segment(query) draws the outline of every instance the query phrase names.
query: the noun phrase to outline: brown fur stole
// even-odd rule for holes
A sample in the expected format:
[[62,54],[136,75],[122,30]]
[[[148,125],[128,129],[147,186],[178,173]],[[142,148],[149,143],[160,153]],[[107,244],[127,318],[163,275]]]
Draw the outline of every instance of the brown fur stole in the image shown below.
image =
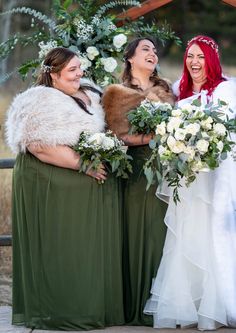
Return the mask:
[[167,102],[173,105],[174,103],[174,96],[171,90],[167,93],[164,88],[160,86],[155,86],[143,92],[138,91],[120,84],[113,84],[106,88],[103,95],[102,102],[105,112],[106,121],[109,129],[113,131],[118,137],[128,133],[130,126],[127,117],[127,113],[133,109],[134,109],[146,98],[157,101]]

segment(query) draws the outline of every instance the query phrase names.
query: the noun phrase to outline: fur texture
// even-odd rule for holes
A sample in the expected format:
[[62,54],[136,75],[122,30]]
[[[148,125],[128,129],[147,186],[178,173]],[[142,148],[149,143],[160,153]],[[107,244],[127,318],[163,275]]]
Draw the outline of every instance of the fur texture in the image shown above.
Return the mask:
[[25,152],[28,145],[31,143],[53,146],[58,145],[73,145],[77,142],[81,132],[85,130],[92,132],[92,133],[104,131],[105,126],[104,113],[100,101],[100,96],[97,94],[88,90],[86,92],[91,101],[91,105],[88,109],[91,115],[82,110],[74,100],[69,96],[56,89],[42,86],[38,86],[29,89],[15,97],[11,105],[7,114],[6,129],[6,140],[11,149],[14,153]]
[[144,92],[137,91],[119,84],[114,84],[107,87],[104,92],[103,96],[102,101],[106,116],[106,121],[109,128],[110,129],[119,136],[123,135],[128,133],[130,128],[129,123],[127,117],[127,113],[133,109],[134,109],[146,98],[157,101],[166,102],[170,103],[172,106],[174,103],[174,95],[170,89],[170,92],[166,92],[163,87],[157,86],[153,87],[149,89]]

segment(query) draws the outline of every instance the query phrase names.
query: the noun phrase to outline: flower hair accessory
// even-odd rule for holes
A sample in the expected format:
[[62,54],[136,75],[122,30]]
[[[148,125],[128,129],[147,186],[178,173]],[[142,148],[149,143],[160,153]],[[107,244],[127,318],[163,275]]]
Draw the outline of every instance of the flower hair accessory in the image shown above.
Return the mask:
[[53,67],[54,66],[49,66],[44,64],[43,63],[41,67],[44,74],[45,73],[50,73]]
[[218,54],[219,50],[218,49],[218,45],[211,39],[207,39],[204,37],[198,37],[198,36],[193,38],[189,41],[188,41],[187,45],[191,44],[196,41],[196,42],[200,42],[204,43],[208,45]]

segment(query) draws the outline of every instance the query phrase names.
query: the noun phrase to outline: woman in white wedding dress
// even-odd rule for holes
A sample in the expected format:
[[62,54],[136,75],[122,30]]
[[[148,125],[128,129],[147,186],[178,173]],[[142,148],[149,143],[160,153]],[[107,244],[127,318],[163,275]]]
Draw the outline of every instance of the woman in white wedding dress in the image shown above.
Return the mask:
[[[170,328],[192,326],[196,326],[201,330],[209,330],[224,326],[236,327],[236,164],[232,153],[225,159],[216,170],[199,174],[196,180],[188,187],[182,186],[179,192],[181,202],[176,205],[171,198],[165,219],[168,229],[161,263],[151,290],[151,296],[145,307],[144,312],[154,316],[154,327],[159,328],[169,327]],[[236,82],[223,77],[219,58],[218,47],[214,40],[206,36],[197,36],[188,43],[184,58],[184,68],[182,78],[174,87],[178,100],[179,105],[190,103],[196,98],[200,99],[203,105],[210,102],[216,102],[220,99],[228,103],[233,112],[228,114],[230,118],[235,117],[236,111]],[[235,141],[235,134],[230,138]]]

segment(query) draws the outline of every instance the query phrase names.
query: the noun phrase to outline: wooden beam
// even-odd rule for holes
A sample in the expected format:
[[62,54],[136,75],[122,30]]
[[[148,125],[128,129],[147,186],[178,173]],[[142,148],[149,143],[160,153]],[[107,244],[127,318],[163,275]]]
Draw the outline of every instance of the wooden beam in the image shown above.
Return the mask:
[[223,2],[235,7],[236,7],[236,0],[222,0]]
[[173,1],[174,0],[147,0],[143,2],[140,7],[133,7],[122,13],[117,16],[119,19],[123,19],[128,18],[131,20],[134,20],[141,16],[145,15],[145,14],[154,10],[164,5]]

